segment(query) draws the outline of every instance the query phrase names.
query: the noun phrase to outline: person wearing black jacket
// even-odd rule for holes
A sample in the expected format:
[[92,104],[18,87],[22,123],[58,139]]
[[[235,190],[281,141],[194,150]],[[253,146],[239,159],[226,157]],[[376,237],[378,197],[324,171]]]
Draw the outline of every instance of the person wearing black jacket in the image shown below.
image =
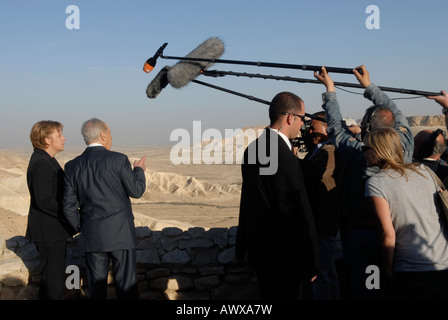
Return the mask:
[[339,231],[340,223],[340,187],[344,164],[334,145],[330,142],[327,130],[326,117],[326,113],[322,111],[313,114],[313,118],[309,130],[309,134],[313,142],[314,146],[300,162],[316,226],[318,237],[319,259],[319,268],[316,281],[313,282],[313,298],[316,300],[336,300],[340,299],[340,294],[338,274],[336,266],[336,261],[338,246],[337,235]]
[[40,255],[41,275],[39,294],[39,299],[46,300],[61,300],[65,281],[66,255],[67,244],[66,240],[72,236],[73,232],[62,213],[62,203],[64,188],[64,174],[63,170],[54,156],[64,150],[64,143],[66,139],[62,134],[63,127],[61,123],[54,121],[40,121],[32,127],[30,137],[34,150],[30,160],[27,172],[27,182],[30,195],[30,206],[26,234],[26,238],[34,243]]
[[65,191],[63,203],[64,213],[72,227],[81,232],[85,254],[90,298],[96,300],[105,300],[107,291],[107,277],[111,260],[113,265],[114,281],[118,299],[138,300],[136,249],[136,238],[133,213],[129,197],[140,198],[146,190],[145,167],[146,155],[140,160],[135,162],[132,170],[128,157],[121,153],[110,151],[112,142],[111,132],[107,124],[96,118],[92,118],[84,123],[81,130],[85,141],[88,146],[82,154],[69,162],[65,166]]
[[[289,140],[297,137],[303,123],[305,108],[302,100],[292,93],[282,92],[275,96],[270,105],[269,112],[271,123],[259,138],[250,144],[245,152],[242,167],[242,177],[243,181],[236,244],[236,257],[241,260],[247,260],[248,265],[255,269],[262,299],[305,299],[304,291],[307,283],[314,280],[317,272],[318,255],[317,248],[317,237],[313,217],[298,158],[294,154]],[[291,276],[284,280],[285,275]]]
[[434,131],[430,130],[423,130],[417,133],[414,138],[415,146],[413,157],[413,162],[421,163],[427,166],[438,176],[445,186],[448,186],[448,163],[440,157],[446,150],[446,144],[444,135],[442,129],[438,129]]

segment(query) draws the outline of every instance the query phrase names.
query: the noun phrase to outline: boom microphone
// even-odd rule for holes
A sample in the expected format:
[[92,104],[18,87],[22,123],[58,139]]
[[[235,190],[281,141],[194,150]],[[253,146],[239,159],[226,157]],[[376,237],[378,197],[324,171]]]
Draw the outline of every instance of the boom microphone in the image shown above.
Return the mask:
[[180,61],[169,69],[168,74],[168,80],[172,87],[176,88],[180,88],[186,85],[197,77],[201,72],[214,64],[214,60],[219,58],[224,52],[224,42],[218,38],[209,38],[192,51],[186,56],[187,60],[189,58],[193,59],[197,58],[207,60],[205,61]]
[[146,93],[147,93],[148,98],[156,98],[158,95],[162,90],[164,88],[167,86],[168,82],[167,74],[170,68],[169,66],[165,66],[157,75],[153,80],[147,87]]
[[147,73],[151,72],[154,68],[156,64],[157,59],[163,52],[168,43],[164,43],[157,51],[153,57],[148,59],[145,63],[143,69],[143,71]]

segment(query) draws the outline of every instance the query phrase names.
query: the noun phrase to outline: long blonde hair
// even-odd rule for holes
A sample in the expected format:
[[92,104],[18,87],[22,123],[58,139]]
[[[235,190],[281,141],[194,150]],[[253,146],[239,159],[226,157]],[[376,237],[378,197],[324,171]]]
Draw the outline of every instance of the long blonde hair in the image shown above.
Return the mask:
[[407,170],[411,170],[421,175],[423,175],[416,169],[420,164],[412,163],[404,163],[404,152],[399,135],[394,128],[388,127],[385,127],[373,130],[366,135],[364,140],[366,144],[372,148],[375,157],[376,163],[380,168],[382,170],[393,170],[399,173],[407,179]]

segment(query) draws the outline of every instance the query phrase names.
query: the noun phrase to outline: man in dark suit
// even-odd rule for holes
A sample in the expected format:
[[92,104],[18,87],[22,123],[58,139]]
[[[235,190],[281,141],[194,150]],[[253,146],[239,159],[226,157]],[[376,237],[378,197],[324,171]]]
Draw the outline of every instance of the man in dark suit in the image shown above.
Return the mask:
[[140,161],[135,161],[133,171],[126,155],[111,151],[112,138],[109,127],[101,120],[94,118],[85,122],[82,127],[82,134],[88,147],[82,154],[65,165],[65,191],[63,204],[64,213],[71,225],[80,231],[83,238],[90,295],[91,299],[106,299],[107,277],[111,259],[113,266],[114,281],[118,299],[138,299],[136,265],[136,241],[134,221],[131,204],[129,197],[140,198],[145,191],[146,186],[145,175],[145,155]]
[[275,96],[269,107],[270,125],[257,140],[251,143],[245,151],[242,167],[242,176],[243,180],[236,246],[236,256],[240,259],[247,259],[249,266],[254,268],[257,274],[262,299],[302,299],[302,288],[304,283],[314,279],[317,271],[317,239],[314,222],[298,158],[293,154],[290,139],[297,137],[303,123],[305,108],[302,100],[292,93],[282,92]]

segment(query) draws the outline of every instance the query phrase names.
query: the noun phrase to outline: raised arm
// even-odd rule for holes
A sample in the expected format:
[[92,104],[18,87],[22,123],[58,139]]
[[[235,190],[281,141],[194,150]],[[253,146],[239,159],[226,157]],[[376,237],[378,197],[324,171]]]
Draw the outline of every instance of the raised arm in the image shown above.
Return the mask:
[[[364,86],[366,89],[364,93],[364,97],[373,102],[374,106],[387,106],[392,112],[394,114],[395,122],[394,128],[399,133],[403,148],[405,151],[405,161],[408,163],[412,162],[412,157],[414,146],[414,139],[410,127],[406,118],[402,112],[397,106],[394,101],[389,98],[385,93],[372,82],[371,83],[369,73],[364,65],[363,65],[353,70],[353,71],[360,84]],[[360,68],[363,72],[361,74],[356,70]]]
[[442,90],[441,93],[441,95],[435,96],[427,96],[428,99],[432,99],[433,100],[437,103],[442,106],[442,112],[445,116],[445,124],[448,131],[448,96],[447,92]]
[[319,73],[314,73],[315,78],[319,80],[326,88],[326,92],[322,94],[323,103],[322,108],[326,111],[327,117],[327,129],[331,141],[340,151],[343,158],[350,157],[353,151],[358,151],[363,144],[363,143],[355,139],[350,131],[342,124],[342,116],[336,94],[334,83],[324,67],[322,69]]

